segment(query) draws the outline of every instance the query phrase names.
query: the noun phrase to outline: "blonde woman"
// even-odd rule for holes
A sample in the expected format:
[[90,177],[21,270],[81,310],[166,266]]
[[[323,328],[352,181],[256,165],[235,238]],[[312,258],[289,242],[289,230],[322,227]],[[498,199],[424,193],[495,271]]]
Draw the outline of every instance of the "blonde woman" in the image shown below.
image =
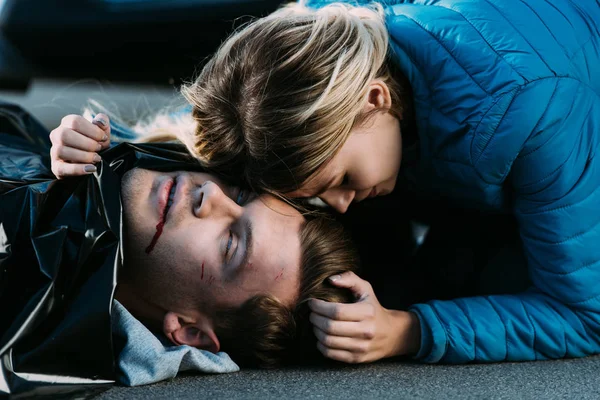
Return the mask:
[[546,0],[393,0],[374,3],[328,4],[323,1],[288,6],[239,30],[227,40],[183,93],[192,105],[196,129],[192,137],[182,132],[182,139],[199,160],[224,175],[243,180],[254,189],[292,198],[317,196],[342,213],[353,203],[395,190],[404,159],[414,150],[417,161],[408,174],[420,195],[448,200],[463,207],[516,216],[532,286],[518,295],[483,296],[413,305],[408,313],[382,309],[366,282],[345,275],[335,278],[336,285],[352,288],[360,302],[346,306],[314,300],[312,317],[320,349],[327,357],[347,362],[362,362],[408,353],[425,362],[515,361],[584,356],[600,352],[600,161],[595,157],[600,141],[600,82],[596,75],[600,65],[600,5],[596,1]]

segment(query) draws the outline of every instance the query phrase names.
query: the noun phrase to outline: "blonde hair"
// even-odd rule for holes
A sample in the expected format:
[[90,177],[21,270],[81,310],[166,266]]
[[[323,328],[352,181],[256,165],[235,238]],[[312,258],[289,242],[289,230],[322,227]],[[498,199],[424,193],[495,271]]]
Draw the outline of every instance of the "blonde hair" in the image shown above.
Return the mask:
[[119,142],[124,141],[129,141],[139,143],[154,143],[178,141],[190,148],[192,144],[193,135],[197,128],[197,122],[192,116],[190,112],[186,112],[184,108],[189,105],[182,98],[174,100],[173,104],[164,107],[159,110],[144,110],[138,112],[142,115],[135,115],[135,121],[126,121],[119,113],[116,107],[107,107],[102,103],[94,99],[89,99],[87,104],[83,109],[82,113],[83,117],[91,121],[96,113],[104,113],[109,116],[112,125],[120,125],[126,128],[129,134],[134,133],[133,137],[129,136],[123,137],[119,136],[119,132],[115,132],[112,136],[111,141]]
[[336,3],[315,10],[295,2],[247,25],[228,38],[205,66],[195,81],[182,87],[182,94],[193,107],[193,117],[198,122],[193,139],[183,139],[191,153],[205,166],[225,177],[245,181],[256,191],[284,194],[300,187],[336,154],[348,137],[353,127],[365,121],[364,103],[371,81],[381,79],[388,85],[392,98],[392,109],[387,110],[400,118],[403,110],[401,99],[402,89],[393,78],[387,61],[388,39],[381,6],[359,7]]

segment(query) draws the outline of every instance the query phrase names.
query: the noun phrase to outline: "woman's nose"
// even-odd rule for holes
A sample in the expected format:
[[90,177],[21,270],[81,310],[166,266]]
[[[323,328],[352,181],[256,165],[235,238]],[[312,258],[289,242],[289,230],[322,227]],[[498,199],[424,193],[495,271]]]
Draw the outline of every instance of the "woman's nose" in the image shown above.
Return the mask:
[[327,191],[319,196],[321,199],[332,207],[337,211],[341,213],[345,213],[352,202],[356,194],[354,190],[338,188],[334,188]]
[[194,206],[193,204],[194,213],[198,218],[217,217],[230,217],[235,218],[240,217],[243,211],[242,207],[237,204],[228,196],[224,192],[217,184],[211,181],[206,181],[193,195]]

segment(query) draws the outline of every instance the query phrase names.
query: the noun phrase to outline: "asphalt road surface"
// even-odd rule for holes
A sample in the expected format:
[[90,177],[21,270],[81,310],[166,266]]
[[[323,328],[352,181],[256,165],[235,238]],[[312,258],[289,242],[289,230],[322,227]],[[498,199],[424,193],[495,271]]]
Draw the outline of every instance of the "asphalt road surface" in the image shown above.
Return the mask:
[[336,366],[284,369],[268,371],[260,370],[243,370],[237,373],[221,375],[185,375],[169,381],[138,387],[113,387],[95,398],[105,400],[128,399],[299,399],[507,399],[600,399],[600,355],[583,359],[470,365],[427,365],[386,361],[373,364],[353,366]]

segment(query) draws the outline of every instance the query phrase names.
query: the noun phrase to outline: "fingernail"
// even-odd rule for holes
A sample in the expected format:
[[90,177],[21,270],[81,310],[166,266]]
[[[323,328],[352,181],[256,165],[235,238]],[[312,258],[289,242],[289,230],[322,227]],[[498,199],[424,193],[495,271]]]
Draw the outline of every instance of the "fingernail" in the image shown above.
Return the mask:
[[340,275],[332,275],[334,276],[330,276],[328,279],[333,282],[337,281],[342,278],[341,277]]
[[100,151],[102,148],[102,144],[99,143],[97,147],[97,151]]
[[95,154],[93,158],[93,161],[96,162],[96,163],[101,161],[103,159],[97,154]]
[[96,166],[92,165],[87,165],[85,166],[84,167],[84,171],[88,173],[92,173],[97,171],[97,170]]
[[107,140],[108,140],[108,136],[106,135],[104,135],[101,141],[103,142]]
[[94,117],[94,119],[92,121],[93,124],[99,125],[103,128],[106,127],[106,123],[103,119],[103,118]]

